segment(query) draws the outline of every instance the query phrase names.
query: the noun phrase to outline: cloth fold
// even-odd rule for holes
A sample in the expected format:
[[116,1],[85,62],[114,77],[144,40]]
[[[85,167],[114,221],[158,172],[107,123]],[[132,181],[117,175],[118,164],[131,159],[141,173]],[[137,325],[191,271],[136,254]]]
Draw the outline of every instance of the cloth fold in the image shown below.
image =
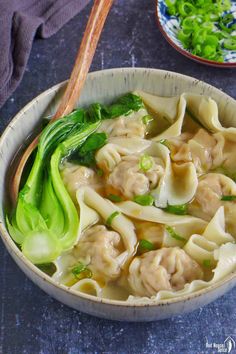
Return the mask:
[[40,38],[48,38],[54,34],[67,22],[84,8],[90,0],[0,0],[0,89],[0,108],[17,87],[21,80],[26,67],[32,46],[33,41],[36,36]]

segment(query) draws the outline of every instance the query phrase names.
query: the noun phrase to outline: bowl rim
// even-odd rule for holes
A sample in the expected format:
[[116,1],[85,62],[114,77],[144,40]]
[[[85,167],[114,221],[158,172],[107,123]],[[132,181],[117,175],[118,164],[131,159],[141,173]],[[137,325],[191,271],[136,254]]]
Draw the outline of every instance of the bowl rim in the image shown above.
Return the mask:
[[[4,221],[0,216],[0,235],[6,248],[13,258],[13,253],[17,260],[22,262],[26,268],[38,278],[49,283],[49,285],[66,294],[68,293],[75,298],[80,298],[95,303],[107,305],[113,305],[123,307],[132,307],[137,308],[142,307],[172,305],[176,303],[185,302],[211,292],[221,287],[235,278],[236,278],[236,271],[232,272],[218,282],[214,283],[207,287],[194,292],[173,298],[159,300],[151,299],[140,300],[137,302],[129,302],[125,300],[115,300],[103,298],[99,298],[95,296],[79,292],[55,281],[51,277],[40,270],[37,266],[33,264],[24,256],[11,237],[4,225]],[[149,68],[131,68],[127,67],[125,68],[114,68],[96,71],[89,73],[89,78],[95,79],[101,75],[105,74],[106,75],[110,73],[124,73],[133,72],[134,74],[137,72],[145,72],[150,74],[158,72],[176,76],[177,77],[182,78],[190,82],[194,80],[201,84],[206,85],[217,93],[225,96],[225,97],[235,101],[233,98],[215,87],[195,78],[175,72],[164,70]],[[34,98],[19,111],[9,123],[0,137],[0,148],[4,141],[6,136],[12,131],[12,127],[18,119],[20,119],[25,112],[39,100],[53,92],[56,92],[66,84],[68,80],[66,80],[55,85],[44,91]],[[30,280],[34,281],[30,276]],[[36,283],[39,287],[41,286]],[[3,210],[3,215],[5,214]]]
[[167,33],[163,27],[161,23],[159,11],[159,4],[160,0],[156,0],[156,10],[155,8],[156,15],[156,19],[157,25],[159,29],[163,36],[172,47],[180,53],[186,57],[196,62],[206,65],[219,68],[236,68],[236,63],[219,62],[211,60],[209,60],[193,54],[182,48],[175,43]]

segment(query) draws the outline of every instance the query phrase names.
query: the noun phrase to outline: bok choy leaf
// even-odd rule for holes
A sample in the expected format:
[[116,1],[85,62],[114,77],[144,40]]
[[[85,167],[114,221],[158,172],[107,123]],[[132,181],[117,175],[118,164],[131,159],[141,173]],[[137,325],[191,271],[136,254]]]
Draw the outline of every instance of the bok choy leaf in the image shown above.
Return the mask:
[[107,142],[107,137],[105,133],[95,133],[100,124],[103,119],[111,119],[123,115],[127,115],[144,107],[141,98],[138,96],[130,93],[123,96],[114,104],[110,106],[105,106],[98,103],[93,104],[86,110],[82,109],[78,109],[67,116],[55,121],[44,128],[40,138],[34,162],[24,186],[19,194],[16,207],[11,218],[7,216],[6,220],[9,232],[16,243],[19,244],[24,255],[34,263],[39,265],[53,262],[64,251],[71,249],[77,241],[79,225],[79,216],[76,208],[62,181],[59,168],[63,159],[68,157],[75,153],[78,157],[78,162],[81,163],[83,159],[88,161],[89,165],[93,162],[95,152]]
[[7,217],[7,223],[9,231],[13,239],[21,246],[23,254],[35,264],[39,264],[52,262],[59,256],[62,251],[72,248],[76,241],[79,223],[78,213],[68,193],[65,188],[60,176],[59,167],[61,160],[83,144],[86,138],[96,130],[100,124],[100,121],[92,123],[88,122],[85,110],[77,110],[71,114],[47,126],[42,133],[39,143],[35,160],[25,185],[19,194],[16,208],[11,221]]

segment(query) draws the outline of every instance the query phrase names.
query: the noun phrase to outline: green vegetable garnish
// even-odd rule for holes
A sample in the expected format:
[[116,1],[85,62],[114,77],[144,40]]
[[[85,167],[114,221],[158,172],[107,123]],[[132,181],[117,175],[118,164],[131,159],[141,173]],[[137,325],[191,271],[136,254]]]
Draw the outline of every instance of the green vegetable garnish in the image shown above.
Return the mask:
[[143,206],[149,206],[153,205],[154,201],[154,198],[150,195],[138,195],[133,198],[133,201]]
[[228,50],[236,50],[236,36],[230,38],[226,38],[223,42],[224,48]]
[[[24,185],[18,196],[17,205],[11,217],[6,217],[8,229],[14,241],[21,247],[23,254],[35,264],[51,263],[63,252],[72,248],[77,240],[79,224],[78,212],[62,181],[59,168],[62,161],[69,158],[72,154],[76,154],[80,164],[92,165],[96,150],[102,147],[107,141],[106,133],[95,133],[100,124],[102,119],[113,118],[122,114],[125,115],[144,107],[140,97],[131,93],[122,97],[114,104],[108,107],[98,104],[91,105],[87,110],[79,109],[64,117],[53,122],[45,127],[41,135],[32,167]],[[115,215],[108,218],[108,225],[112,220]]]
[[232,201],[236,200],[236,196],[230,195],[223,195],[221,198],[222,201]]
[[153,161],[152,157],[148,156],[150,155],[145,154],[141,156],[139,163],[139,168],[145,172],[146,172],[151,169],[153,165]]
[[159,143],[165,146],[169,149],[170,149],[170,145],[167,139],[163,139],[159,141]]
[[154,245],[150,241],[143,239],[142,238],[139,242],[138,247],[138,253],[141,254],[145,253],[149,251],[151,251],[155,249]]
[[119,196],[119,195],[109,194],[107,198],[114,202],[120,202],[124,200]]
[[106,107],[107,115],[107,117],[104,113],[104,119],[109,119],[121,116],[121,115],[125,115],[125,116],[129,115],[133,111],[137,111],[144,107],[144,105],[142,99],[138,96],[134,94],[130,93],[127,94],[118,99],[116,103],[108,107]]
[[82,165],[90,167],[96,164],[95,158],[95,154],[98,149],[99,149],[107,143],[107,137],[106,133],[102,132],[103,133],[95,133],[88,137],[88,138],[81,147],[75,153],[71,155],[70,160],[74,162],[75,163],[79,163],[79,165]]
[[209,259],[205,259],[207,260],[203,260],[203,266],[206,268],[210,268],[211,266],[211,260]]
[[173,228],[169,226],[166,226],[166,229],[170,236],[175,239],[179,241],[181,241],[186,242],[187,240],[181,236],[177,234]]
[[177,37],[182,43],[185,49],[190,50],[192,54],[211,60],[221,62],[223,61],[223,49],[236,50],[236,41],[233,32],[235,29],[234,19],[233,14],[224,13],[231,9],[231,0],[174,0],[176,1],[166,0],[167,10],[170,15],[178,17],[180,24],[180,28]]
[[120,212],[116,211],[114,212],[107,218],[106,223],[108,226],[111,226],[112,222],[114,218],[120,215]]
[[13,239],[21,246],[23,254],[35,264],[49,263],[54,261],[58,257],[62,251],[72,248],[77,239],[79,220],[77,211],[62,181],[59,170],[59,165],[62,159],[84,142],[88,136],[96,130],[101,122],[90,123],[86,121],[86,112],[80,109],[56,121],[46,127],[41,135],[35,159],[32,168],[25,184],[18,197],[17,205],[12,217],[11,221],[7,217],[8,228]]
[[183,204],[181,205],[169,205],[165,208],[163,208],[163,210],[169,213],[175,214],[178,215],[186,215],[187,213],[187,204]]
[[142,117],[142,122],[146,125],[148,125],[152,120],[153,122],[153,120],[152,116],[148,115],[144,115],[146,116]]
[[74,275],[76,279],[80,280],[86,278],[92,278],[92,271],[83,264],[84,263],[79,262],[75,267],[73,267],[71,271],[73,275]]

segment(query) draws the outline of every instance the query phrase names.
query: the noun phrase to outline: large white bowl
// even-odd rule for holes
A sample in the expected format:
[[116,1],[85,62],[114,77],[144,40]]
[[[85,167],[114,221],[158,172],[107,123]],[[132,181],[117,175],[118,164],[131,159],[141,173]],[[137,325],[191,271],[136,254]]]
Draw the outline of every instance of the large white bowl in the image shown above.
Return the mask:
[[[221,281],[204,289],[177,299],[163,300],[149,304],[144,302],[136,305],[130,304],[120,301],[102,300],[92,296],[76,292],[65,286],[56,283],[27,260],[12,240],[6,228],[4,211],[6,203],[9,177],[8,170],[15,154],[38,124],[43,117],[53,114],[65,87],[65,82],[51,88],[40,95],[23,108],[10,123],[0,139],[0,232],[4,243],[12,257],[28,277],[44,291],[63,303],[76,309],[90,314],[108,319],[130,321],[149,321],[162,319],[194,310],[213,301],[231,289],[236,283],[236,272],[231,274]],[[178,95],[185,91],[208,95],[217,101],[219,108],[221,120],[227,125],[236,126],[236,101],[219,90],[199,80],[172,72],[150,69],[138,68],[127,68],[125,69],[114,69],[96,72],[89,74],[79,102],[80,105],[87,105],[93,102],[101,102],[108,103],[121,94],[137,89],[143,90],[157,95],[168,96]]]

